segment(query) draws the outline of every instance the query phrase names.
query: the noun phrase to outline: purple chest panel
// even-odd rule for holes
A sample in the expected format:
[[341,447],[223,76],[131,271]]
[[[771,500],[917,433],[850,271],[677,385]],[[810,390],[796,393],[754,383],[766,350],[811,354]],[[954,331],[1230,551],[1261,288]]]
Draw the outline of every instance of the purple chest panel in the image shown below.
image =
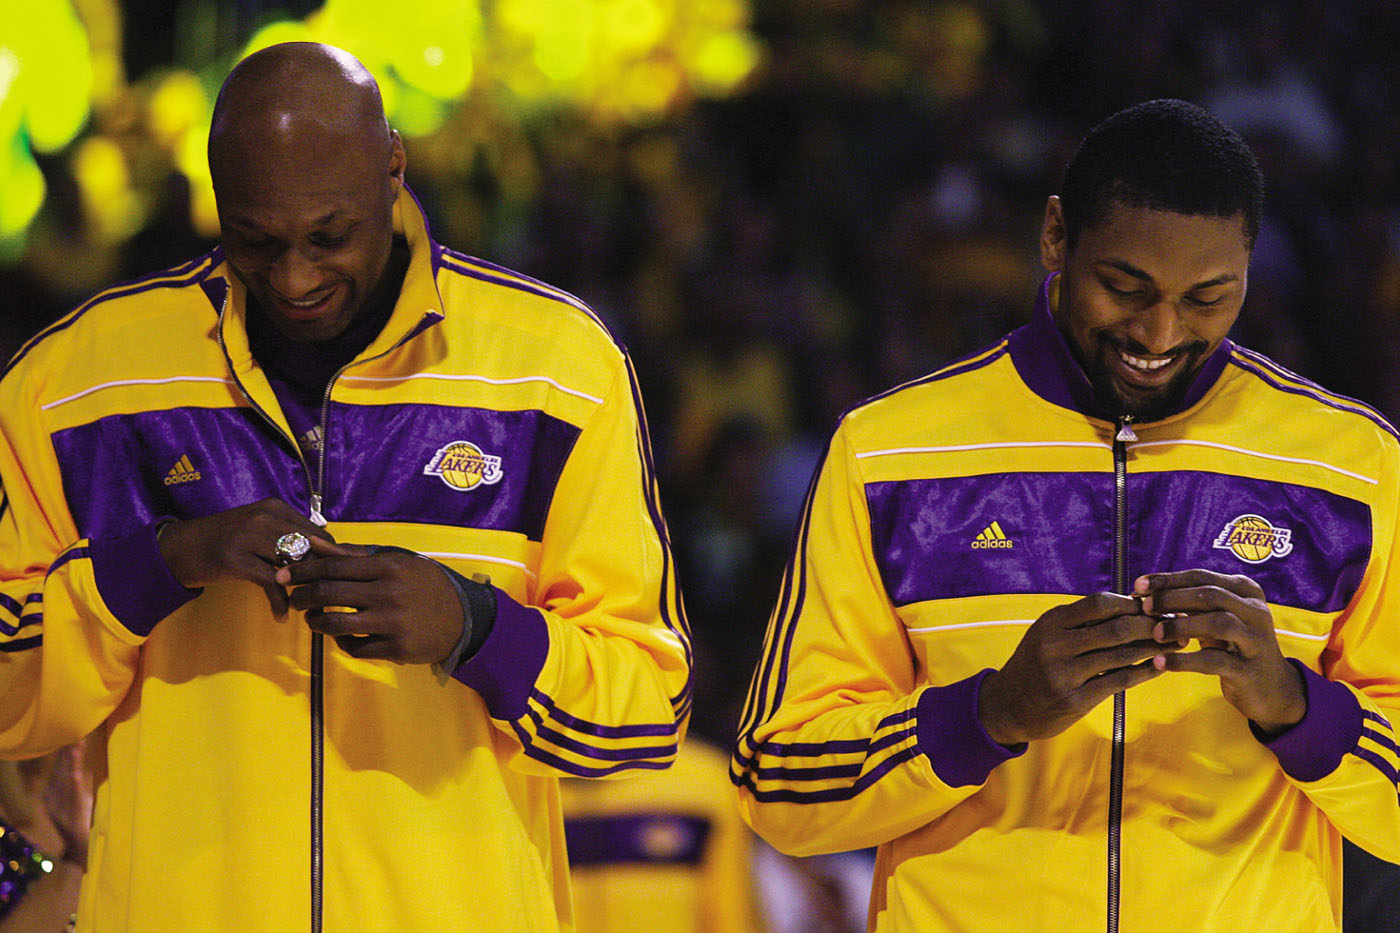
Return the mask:
[[[1089,593],[1109,588],[1112,578],[1113,476],[1106,473],[1017,473],[873,483],[866,486],[874,552],[888,593],[896,606],[928,600],[1014,593]],[[1359,585],[1372,549],[1370,514],[1366,504],[1314,488],[1213,473],[1181,471],[1127,476],[1129,578],[1143,573],[1198,568],[1251,576],[1263,587],[1271,602],[1321,612],[1344,609]]]
[[1194,568],[1249,576],[1260,584],[1270,602],[1320,612],[1338,612],[1348,604],[1358,588],[1371,555],[1372,527],[1367,504],[1315,488],[1215,473],[1181,471],[1130,476],[1128,494],[1130,521],[1129,562],[1131,575]]
[[304,470],[295,456],[277,440],[276,432],[249,409],[174,408],[168,410],[113,416],[56,433],[53,438],[68,501],[81,535],[92,538],[124,532],[164,514],[182,518],[203,516],[273,496],[308,510],[309,492]]
[[354,406],[334,404],[327,419],[326,514],[331,520],[384,521],[438,524],[517,532],[536,542],[540,539],[556,485],[580,431],[577,427],[537,410],[509,411],[429,405]]
[[1011,593],[1078,593],[1102,589],[1111,575],[1112,477],[1104,474],[1007,473],[968,477],[883,482],[866,485],[873,545],[887,591],[897,606],[927,600]]
[[[333,521],[423,523],[513,531],[539,541],[558,478],[579,433],[576,427],[538,411],[503,412],[430,405],[356,406],[333,404],[325,437],[324,513]],[[184,518],[210,514],[273,496],[309,512],[308,474],[286,441],[249,409],[179,409],[114,416],[57,433],[53,438],[68,499],[82,536],[93,537],[124,531],[164,514]]]

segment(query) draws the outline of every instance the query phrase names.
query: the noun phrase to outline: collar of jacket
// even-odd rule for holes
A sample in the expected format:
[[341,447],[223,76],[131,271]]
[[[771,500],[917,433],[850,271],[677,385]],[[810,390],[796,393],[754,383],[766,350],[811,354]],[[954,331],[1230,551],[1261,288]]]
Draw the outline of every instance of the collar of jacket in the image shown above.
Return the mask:
[[[431,238],[425,214],[412,192],[405,184],[400,190],[393,213],[394,234],[404,236],[410,250],[410,260],[395,308],[381,332],[356,359],[363,360],[380,356],[445,319],[444,305],[436,284],[436,269],[440,248]],[[236,374],[246,375],[255,368],[246,330],[246,290],[224,260],[213,272],[211,280],[203,287],[217,309],[222,309],[219,322],[229,363]]]
[[[1122,413],[1107,411],[1094,395],[1090,382],[1052,316],[1052,306],[1058,299],[1058,273],[1049,275],[1043,282],[1029,323],[1012,332],[1008,338],[1010,355],[1020,377],[1034,393],[1053,404],[1111,423]],[[1166,417],[1173,416],[1192,407],[1215,385],[1230,357],[1233,344],[1227,337],[1208,357],[1182,400]]]

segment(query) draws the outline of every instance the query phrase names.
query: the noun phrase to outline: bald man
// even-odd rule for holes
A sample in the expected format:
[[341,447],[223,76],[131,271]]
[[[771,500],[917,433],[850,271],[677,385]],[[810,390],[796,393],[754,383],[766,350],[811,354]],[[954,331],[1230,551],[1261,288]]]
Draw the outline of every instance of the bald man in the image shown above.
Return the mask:
[[0,477],[7,495],[0,521],[0,755],[37,756],[97,730],[103,755],[78,929],[98,931],[573,930],[556,779],[665,768],[674,756],[689,710],[689,649],[630,363],[584,303],[555,288],[435,244],[407,187],[405,146],[386,123],[376,83],[359,62],[337,48],[294,42],[255,53],[233,69],[216,104],[208,149],[222,231],[222,247],[178,267],[103,291],[27,344],[0,379]]

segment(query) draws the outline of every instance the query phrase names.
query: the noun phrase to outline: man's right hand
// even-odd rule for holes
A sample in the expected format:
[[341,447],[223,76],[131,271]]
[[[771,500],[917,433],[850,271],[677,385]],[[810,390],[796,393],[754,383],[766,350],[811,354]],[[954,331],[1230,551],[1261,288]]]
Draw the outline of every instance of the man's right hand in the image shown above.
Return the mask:
[[1176,645],[1153,641],[1152,630],[1158,619],[1141,614],[1140,602],[1132,597],[1100,592],[1045,612],[1028,630],[1004,667],[983,679],[979,701],[979,717],[989,736],[1006,747],[1059,734],[1109,696],[1158,676],[1152,657],[1176,650]]
[[277,559],[274,552],[277,539],[291,531],[333,540],[325,530],[282,500],[269,498],[201,518],[174,521],[163,528],[159,538],[159,550],[175,578],[188,589],[202,587],[223,579],[238,579],[252,582],[265,589],[274,615],[284,616],[290,607],[287,589],[276,582]]

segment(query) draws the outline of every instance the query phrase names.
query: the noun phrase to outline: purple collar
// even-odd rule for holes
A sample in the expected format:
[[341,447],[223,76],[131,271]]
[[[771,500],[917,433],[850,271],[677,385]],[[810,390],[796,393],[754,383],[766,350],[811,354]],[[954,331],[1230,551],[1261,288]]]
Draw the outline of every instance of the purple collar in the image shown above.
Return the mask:
[[[1032,391],[1053,404],[1111,422],[1121,413],[1106,411],[1094,395],[1088,379],[1054,320],[1050,308],[1050,288],[1057,275],[1051,274],[1043,282],[1029,323],[1009,334],[1010,355],[1019,375]],[[1216,382],[1229,359],[1233,344],[1227,337],[1208,357],[1183,400],[1170,414],[1174,415],[1195,405]]]

